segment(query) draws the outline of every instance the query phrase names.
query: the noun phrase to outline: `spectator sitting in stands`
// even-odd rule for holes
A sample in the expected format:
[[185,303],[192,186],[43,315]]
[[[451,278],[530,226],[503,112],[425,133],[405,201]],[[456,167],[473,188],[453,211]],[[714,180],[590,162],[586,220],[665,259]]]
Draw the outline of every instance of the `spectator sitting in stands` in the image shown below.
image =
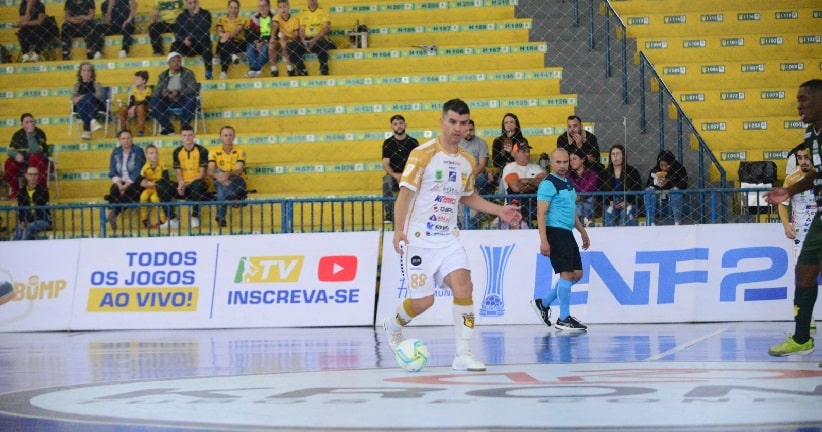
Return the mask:
[[183,0],[155,0],[155,4],[150,16],[149,35],[154,56],[162,56],[164,53],[162,41],[162,34],[167,33],[176,33],[176,22],[177,18],[184,10],[184,5]]
[[174,129],[168,116],[168,108],[181,108],[181,127],[190,126],[196,110],[198,89],[196,79],[192,71],[182,66],[182,56],[176,52],[171,52],[168,56],[169,69],[161,73],[158,78],[158,84],[155,86],[151,100],[151,106],[152,114],[162,127],[161,135],[174,135]]
[[[157,203],[161,202],[156,185],[163,180],[169,182],[169,176],[168,171],[165,167],[159,160],[159,153],[157,147],[150,143],[145,150],[146,162],[142,168],[140,174],[140,185],[143,189],[140,195],[139,202],[143,204],[150,202]],[[166,217],[165,213],[158,207],[158,215],[160,220],[160,224],[151,224],[149,217],[150,209],[146,207],[140,207],[140,215],[142,223],[145,228],[166,228],[170,226],[166,221]]]
[[72,38],[77,37],[84,37],[87,49],[87,59],[102,59],[103,38],[100,34],[94,21],[95,15],[95,9],[94,0],[66,0],[65,4],[64,19],[61,34],[62,52],[63,60],[71,60]]
[[96,119],[97,112],[104,108],[104,89],[102,85],[96,81],[96,71],[94,65],[89,62],[82,62],[77,73],[77,83],[74,84],[72,99],[75,111],[80,115],[83,125],[83,132],[81,138],[87,140],[92,139],[92,132],[103,128]]
[[17,33],[22,55],[21,62],[38,62],[40,59],[40,54],[46,47],[51,42],[59,37],[59,30],[53,17],[47,17],[45,6],[41,0],[23,0],[20,5],[19,12],[19,21],[13,25],[20,29]]
[[528,143],[527,139],[523,137],[519,120],[515,114],[511,113],[506,113],[503,118],[501,126],[501,135],[493,140],[491,159],[494,168],[501,170],[509,163],[514,162],[513,145],[521,142]]
[[272,75],[276,69],[276,62],[278,51],[287,64],[287,72],[288,76],[295,76],[296,72],[293,65],[290,60],[289,47],[295,48],[299,43],[300,19],[295,15],[291,14],[291,8],[288,0],[278,0],[278,12],[275,16],[277,27],[276,37],[278,44],[270,50],[269,55],[272,60]]
[[[530,162],[530,152],[531,148],[527,142],[521,142],[513,146],[512,153],[516,161],[509,164],[503,169],[502,176],[503,191],[506,195],[519,194],[536,194],[540,183],[548,174],[537,164]],[[537,217],[536,208],[536,197],[519,198],[521,209],[522,217],[530,226]]]
[[27,168],[25,176],[26,180],[26,185],[23,192],[18,195],[18,225],[13,238],[15,240],[27,240],[35,238],[38,232],[47,230],[51,227],[50,217],[49,209],[35,209],[30,207],[39,206],[46,206],[49,202],[49,195],[47,187],[39,182],[40,177],[43,177],[38,169],[34,165]]
[[328,37],[331,30],[331,22],[327,11],[323,8],[319,7],[318,0],[307,0],[307,9],[301,11],[299,15],[300,26],[299,41],[288,46],[290,61],[296,68],[299,75],[304,76],[308,74],[304,64],[303,57],[305,53],[312,52],[317,54],[320,65],[320,75],[329,75],[329,68],[328,63],[330,56],[328,51],[337,47]]
[[[247,197],[245,168],[246,152],[233,144],[236,136],[233,126],[223,126],[220,131],[221,146],[210,150],[208,161],[208,175],[214,179],[215,183],[217,201],[242,200]],[[226,218],[227,205],[217,205],[216,221],[219,227],[227,227]]]
[[469,124],[459,145],[461,147],[474,156],[476,164],[474,172],[475,176],[475,185],[480,195],[492,194],[495,191],[487,189],[488,183],[488,177],[485,171],[488,163],[488,145],[485,140],[475,135],[475,124],[473,119],[469,119]]
[[647,193],[645,202],[646,210],[646,215],[650,220],[650,224],[654,224],[653,219],[656,215],[656,205],[658,199],[662,210],[670,210],[675,225],[679,225],[682,221],[683,203],[683,195],[680,191],[688,188],[688,176],[685,168],[675,157],[672,152],[665,150],[659,153],[656,164],[651,170],[648,177],[646,187],[650,192],[659,191],[658,197],[656,193]]
[[246,45],[245,36],[245,29],[248,25],[248,21],[245,17],[239,16],[240,4],[238,0],[230,0],[228,3],[228,10],[227,14],[219,17],[216,26],[216,30],[218,39],[217,46],[217,52],[220,59],[221,67],[220,79],[223,80],[227,78],[227,73],[230,63],[239,63],[239,58],[237,54],[245,52]]
[[186,57],[196,55],[201,55],[205,68],[205,76],[206,80],[212,79],[212,60],[213,58],[211,36],[212,17],[209,11],[200,7],[199,0],[186,0],[186,8],[177,18],[176,22],[175,39],[171,46],[171,51],[177,52]]
[[128,55],[129,48],[133,42],[133,35],[136,27],[134,21],[137,12],[138,4],[136,0],[105,0],[101,5],[101,12],[103,16],[102,24],[98,26],[98,32],[103,40],[106,35],[122,34],[122,47],[118,55],[119,58],[126,58]]
[[586,154],[580,149],[575,149],[570,155],[570,169],[567,175],[568,180],[573,184],[577,193],[576,212],[585,227],[590,226],[594,219],[595,197],[581,195],[599,191],[599,175],[592,169],[587,168],[586,163]]
[[391,117],[390,120],[393,135],[384,141],[382,147],[382,160],[384,169],[387,173],[383,178],[383,197],[387,199],[383,201],[384,211],[384,221],[387,223],[393,223],[394,215],[393,216],[394,192],[399,191],[399,182],[411,151],[415,148],[419,146],[419,142],[414,138],[406,134],[406,122],[402,115],[397,114]]
[[[249,20],[249,24],[247,53],[249,65],[249,70],[246,77],[250,78],[261,77],[261,67],[269,61],[269,54],[270,46],[277,43],[274,31],[274,27],[276,23],[274,19],[275,15],[270,11],[270,0],[258,0],[258,12],[253,15]],[[276,58],[270,59],[272,66],[272,71],[276,70]]]
[[[178,197],[197,202],[210,200],[207,190],[208,186],[206,182],[206,172],[208,165],[208,151],[202,146],[195,143],[195,132],[190,125],[181,129],[182,145],[176,148],[173,153],[173,167],[176,172],[177,185],[176,192]],[[198,205],[193,205],[190,217],[190,228],[196,228],[200,226]]]
[[134,86],[131,90],[127,106],[121,107],[118,114],[120,121],[120,130],[128,129],[127,124],[129,119],[137,117],[137,136],[142,137],[145,133],[145,124],[151,98],[152,91],[147,85],[149,76],[147,71],[142,70],[135,73]]
[[598,144],[597,137],[593,134],[583,129],[581,118],[575,115],[572,115],[567,118],[567,127],[565,132],[557,138],[557,147],[567,150],[569,154],[573,153],[575,149],[581,150],[586,156],[586,167],[593,169],[597,174],[601,173],[604,167],[600,162],[600,150]]
[[21,129],[13,134],[7,153],[9,157],[4,164],[5,171],[4,176],[10,188],[9,199],[15,199],[20,189],[20,179],[28,166],[36,168],[41,175],[38,183],[44,186],[47,184],[48,148],[46,133],[41,129],[36,127],[36,121],[32,114],[24,112],[21,116]]
[[[119,145],[113,149],[110,159],[110,170],[108,175],[112,182],[109,195],[105,197],[110,204],[123,204],[134,203],[139,199],[142,189],[139,182],[140,172],[146,161],[145,154],[139,146],[134,146],[131,133],[127,130],[121,130],[118,134]],[[120,207],[111,207],[106,214],[106,219],[113,230],[117,230],[117,217],[124,209]]]
[[627,195],[626,192],[642,190],[641,179],[639,172],[627,163],[627,157],[624,146],[617,144],[611,147],[609,151],[609,164],[602,173],[600,183],[602,191],[616,192],[604,198],[605,206],[603,217],[603,226],[614,226],[618,218],[621,226],[637,226],[637,202],[636,195]]

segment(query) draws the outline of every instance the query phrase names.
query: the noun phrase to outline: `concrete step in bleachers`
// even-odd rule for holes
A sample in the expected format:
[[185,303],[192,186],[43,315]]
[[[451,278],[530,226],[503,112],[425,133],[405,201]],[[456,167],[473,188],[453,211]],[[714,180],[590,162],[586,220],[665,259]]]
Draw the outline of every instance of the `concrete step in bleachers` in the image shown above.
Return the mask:
[[705,140],[711,144],[714,151],[773,150],[775,148],[789,149],[802,142],[805,126],[795,114],[781,116],[766,116],[732,117],[692,118],[694,125]]
[[[719,90],[737,88],[765,88],[777,86],[795,87],[801,83],[819,76],[819,72],[822,68],[822,59],[808,59],[792,58],[784,60],[771,60],[761,59],[754,61],[734,61],[698,62],[664,63],[655,63],[655,68],[669,88],[677,90],[684,89],[694,86],[706,90]],[[652,80],[654,90],[658,89],[656,83]],[[796,92],[795,88],[790,91],[793,96]]]
[[[531,19],[510,19],[497,21],[486,20],[480,21],[455,22],[450,24],[386,25],[369,29],[368,47],[372,48],[461,45],[499,44],[526,41],[531,25]],[[129,58],[151,57],[153,53],[147,33],[134,34],[134,42],[129,51]],[[103,52],[103,59],[113,60],[117,58],[122,46],[122,35],[106,36]],[[13,52],[18,52],[20,48],[15,34],[8,30],[0,31],[0,42]],[[333,29],[330,36],[338,48],[348,48],[352,45],[346,35],[347,29]],[[72,59],[79,62],[86,59],[86,47],[82,39],[76,37],[72,43]],[[167,53],[173,40],[173,35],[166,33],[163,37],[163,44]],[[217,40],[216,33],[212,33],[212,52],[216,52]],[[62,59],[60,52],[54,52],[58,59]]]
[[[381,144],[391,134],[387,127],[369,131],[325,132],[274,134],[250,134],[239,131],[236,142],[247,151],[251,186],[261,194],[276,196],[301,196],[318,194],[317,185],[322,185],[323,195],[377,195],[381,193],[381,179],[384,174],[381,162]],[[57,157],[62,198],[67,200],[100,201],[110,185],[107,175],[109,156],[116,143],[114,139],[99,139],[88,142],[76,142],[57,145]],[[531,151],[535,157],[542,152],[549,152],[555,147],[556,139],[564,130],[565,120],[551,124],[541,123],[539,118],[520,116],[524,134],[535,149]],[[408,117],[411,121],[408,133],[423,142],[438,135],[437,116],[426,115],[425,119]],[[152,143],[159,148],[162,162],[170,168],[173,149],[180,145],[179,137],[164,137],[135,138],[134,143],[142,147]],[[500,132],[498,120],[493,124],[477,128],[477,134],[490,144]],[[198,142],[208,148],[219,146],[219,138],[215,129],[211,134],[198,136]],[[593,132],[596,125],[586,124]],[[427,129],[419,128],[422,123]]]
[[[204,105],[207,111],[233,107],[237,105],[237,98],[250,101],[249,106],[256,106],[276,101],[276,106],[284,106],[307,100],[324,104],[352,102],[387,101],[394,102],[419,101],[419,95],[423,94],[432,99],[453,97],[457,95],[471,94],[476,97],[491,97],[502,94],[512,97],[527,97],[535,94],[548,95],[560,95],[561,68],[538,69],[469,73],[383,75],[364,77],[330,77],[323,79],[311,78],[251,79],[220,81],[208,81],[203,84]],[[37,115],[50,124],[63,122],[60,117],[67,115],[68,103],[72,91],[71,87],[36,90],[20,89],[0,92],[0,118],[13,118],[35,104],[39,107]],[[127,102],[130,86],[125,85],[112,88],[115,107]]]
[[[644,52],[652,63],[673,63],[691,59],[703,62],[711,61],[724,62],[775,60],[783,60],[800,58],[815,59],[822,58],[822,31],[815,29],[815,31],[796,33],[763,33],[742,35],[671,37],[666,36],[642,38],[637,38],[637,49]],[[635,55],[635,63],[639,63],[638,51]]]
[[[228,123],[243,133],[254,132],[283,133],[298,131],[328,130],[345,131],[356,125],[365,129],[378,129],[385,126],[389,117],[395,114],[402,114],[410,121],[415,118],[439,118],[439,112],[445,99],[441,98],[437,100],[426,100],[415,102],[344,103],[329,105],[296,104],[279,106],[271,101],[261,100],[243,107],[231,106],[206,108],[205,113],[208,129],[212,131]],[[472,108],[472,117],[478,125],[496,124],[506,112],[516,112],[521,118],[538,119],[540,123],[560,122],[576,110],[576,94],[543,98],[465,99]],[[40,118],[41,128],[48,134],[56,137],[65,131],[65,126],[70,121],[67,102],[65,115]],[[2,121],[13,130],[18,119],[9,117]],[[451,95],[448,99],[462,95]]]
[[[738,88],[730,90],[698,90],[674,91],[673,96],[689,118],[709,118],[719,111],[726,115],[744,118],[757,117],[789,116],[796,113],[796,104],[795,99],[796,85],[789,86],[757,88]],[[671,118],[676,119],[676,109],[670,109]]]
[[[509,70],[512,64],[526,70],[544,67],[547,44],[539,42],[519,42],[521,43],[442,47],[432,50],[411,47],[388,49],[338,49],[333,51],[329,62],[331,76],[346,75],[358,75],[367,76],[406,73],[411,70],[417,73],[437,72],[445,70],[450,72],[469,71]],[[72,87],[76,81],[78,62],[53,62],[10,64],[0,68],[0,88],[7,89],[20,88],[22,84],[20,75],[26,75],[28,79],[41,80],[49,87]],[[167,68],[166,57],[144,57],[144,58],[91,61],[97,70],[98,81],[106,85],[128,85],[133,82],[134,73],[140,70],[148,70],[151,76],[150,83],[156,83],[156,76]],[[193,70],[199,81],[205,81],[201,57],[185,58],[184,65]],[[319,67],[314,54],[306,56],[309,76],[319,76]],[[247,66],[234,65],[229,72],[230,78],[238,78],[247,72]],[[281,75],[285,74],[285,64],[280,62]]]
[[[794,0],[778,2],[771,0],[724,0],[720,2],[713,0],[611,0],[612,7],[622,14],[661,14],[679,12],[698,12],[707,13],[717,11],[729,10],[752,11],[768,9],[776,9],[783,7],[787,10],[798,8],[821,8],[819,0]],[[601,11],[606,10],[601,6]]]
[[685,12],[672,11],[661,13],[638,12],[621,14],[620,17],[627,26],[628,36],[632,38],[674,37],[735,35],[742,34],[754,34],[766,31],[770,33],[790,33],[813,32],[822,26],[822,7],[812,8],[770,9],[756,9],[746,8],[734,10],[724,7],[722,12],[705,11]]
[[[476,19],[509,19],[514,17],[514,12],[519,0],[450,0],[433,2],[429,0],[337,0],[333,2],[320,2],[320,6],[328,11],[333,28],[353,29],[356,23],[367,25],[368,27],[401,23],[409,24],[428,23],[448,23]],[[218,17],[227,14],[226,4],[225,0],[201,0],[200,6],[212,13],[212,23],[216,24]],[[20,4],[7,0],[0,5],[0,20],[5,23],[17,22]],[[136,27],[148,27],[150,16],[154,3],[150,1],[139,1],[135,21]],[[63,21],[64,0],[44,0],[47,15],[54,16],[60,25]],[[257,12],[256,2],[242,2],[240,15],[248,17]],[[307,7],[303,0],[290,0],[292,14],[297,15]],[[96,2],[96,19],[101,20],[101,2]],[[277,13],[276,2],[272,2],[272,12]],[[11,28],[8,24],[1,28]]]

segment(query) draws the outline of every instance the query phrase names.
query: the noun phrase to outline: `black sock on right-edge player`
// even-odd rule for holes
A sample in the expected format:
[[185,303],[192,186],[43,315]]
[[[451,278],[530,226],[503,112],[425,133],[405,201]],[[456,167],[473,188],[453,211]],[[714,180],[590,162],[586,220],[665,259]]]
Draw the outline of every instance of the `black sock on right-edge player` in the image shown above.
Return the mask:
[[818,294],[818,285],[813,287],[803,288],[797,287],[795,293],[794,304],[796,309],[795,318],[795,331],[793,337],[794,342],[801,344],[806,343],[810,338],[810,325],[812,318],[812,313]]

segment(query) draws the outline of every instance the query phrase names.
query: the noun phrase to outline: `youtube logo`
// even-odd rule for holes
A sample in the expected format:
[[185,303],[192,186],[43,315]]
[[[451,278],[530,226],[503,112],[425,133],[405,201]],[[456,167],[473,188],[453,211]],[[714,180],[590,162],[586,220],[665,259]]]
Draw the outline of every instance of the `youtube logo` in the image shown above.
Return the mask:
[[328,282],[345,282],[354,280],[357,273],[357,257],[352,255],[335,255],[331,256],[324,256],[319,259],[318,270],[317,276],[319,281]]

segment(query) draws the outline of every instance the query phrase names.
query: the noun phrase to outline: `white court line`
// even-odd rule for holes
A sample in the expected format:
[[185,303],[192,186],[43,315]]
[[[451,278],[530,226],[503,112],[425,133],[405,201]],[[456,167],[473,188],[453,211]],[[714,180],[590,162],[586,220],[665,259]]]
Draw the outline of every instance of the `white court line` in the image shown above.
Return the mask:
[[729,328],[725,327],[717,330],[711,333],[696,339],[690,341],[684,344],[679,345],[671,349],[648,358],[641,361],[656,361],[669,355],[683,350],[695,344],[704,340],[709,339],[724,332]]

